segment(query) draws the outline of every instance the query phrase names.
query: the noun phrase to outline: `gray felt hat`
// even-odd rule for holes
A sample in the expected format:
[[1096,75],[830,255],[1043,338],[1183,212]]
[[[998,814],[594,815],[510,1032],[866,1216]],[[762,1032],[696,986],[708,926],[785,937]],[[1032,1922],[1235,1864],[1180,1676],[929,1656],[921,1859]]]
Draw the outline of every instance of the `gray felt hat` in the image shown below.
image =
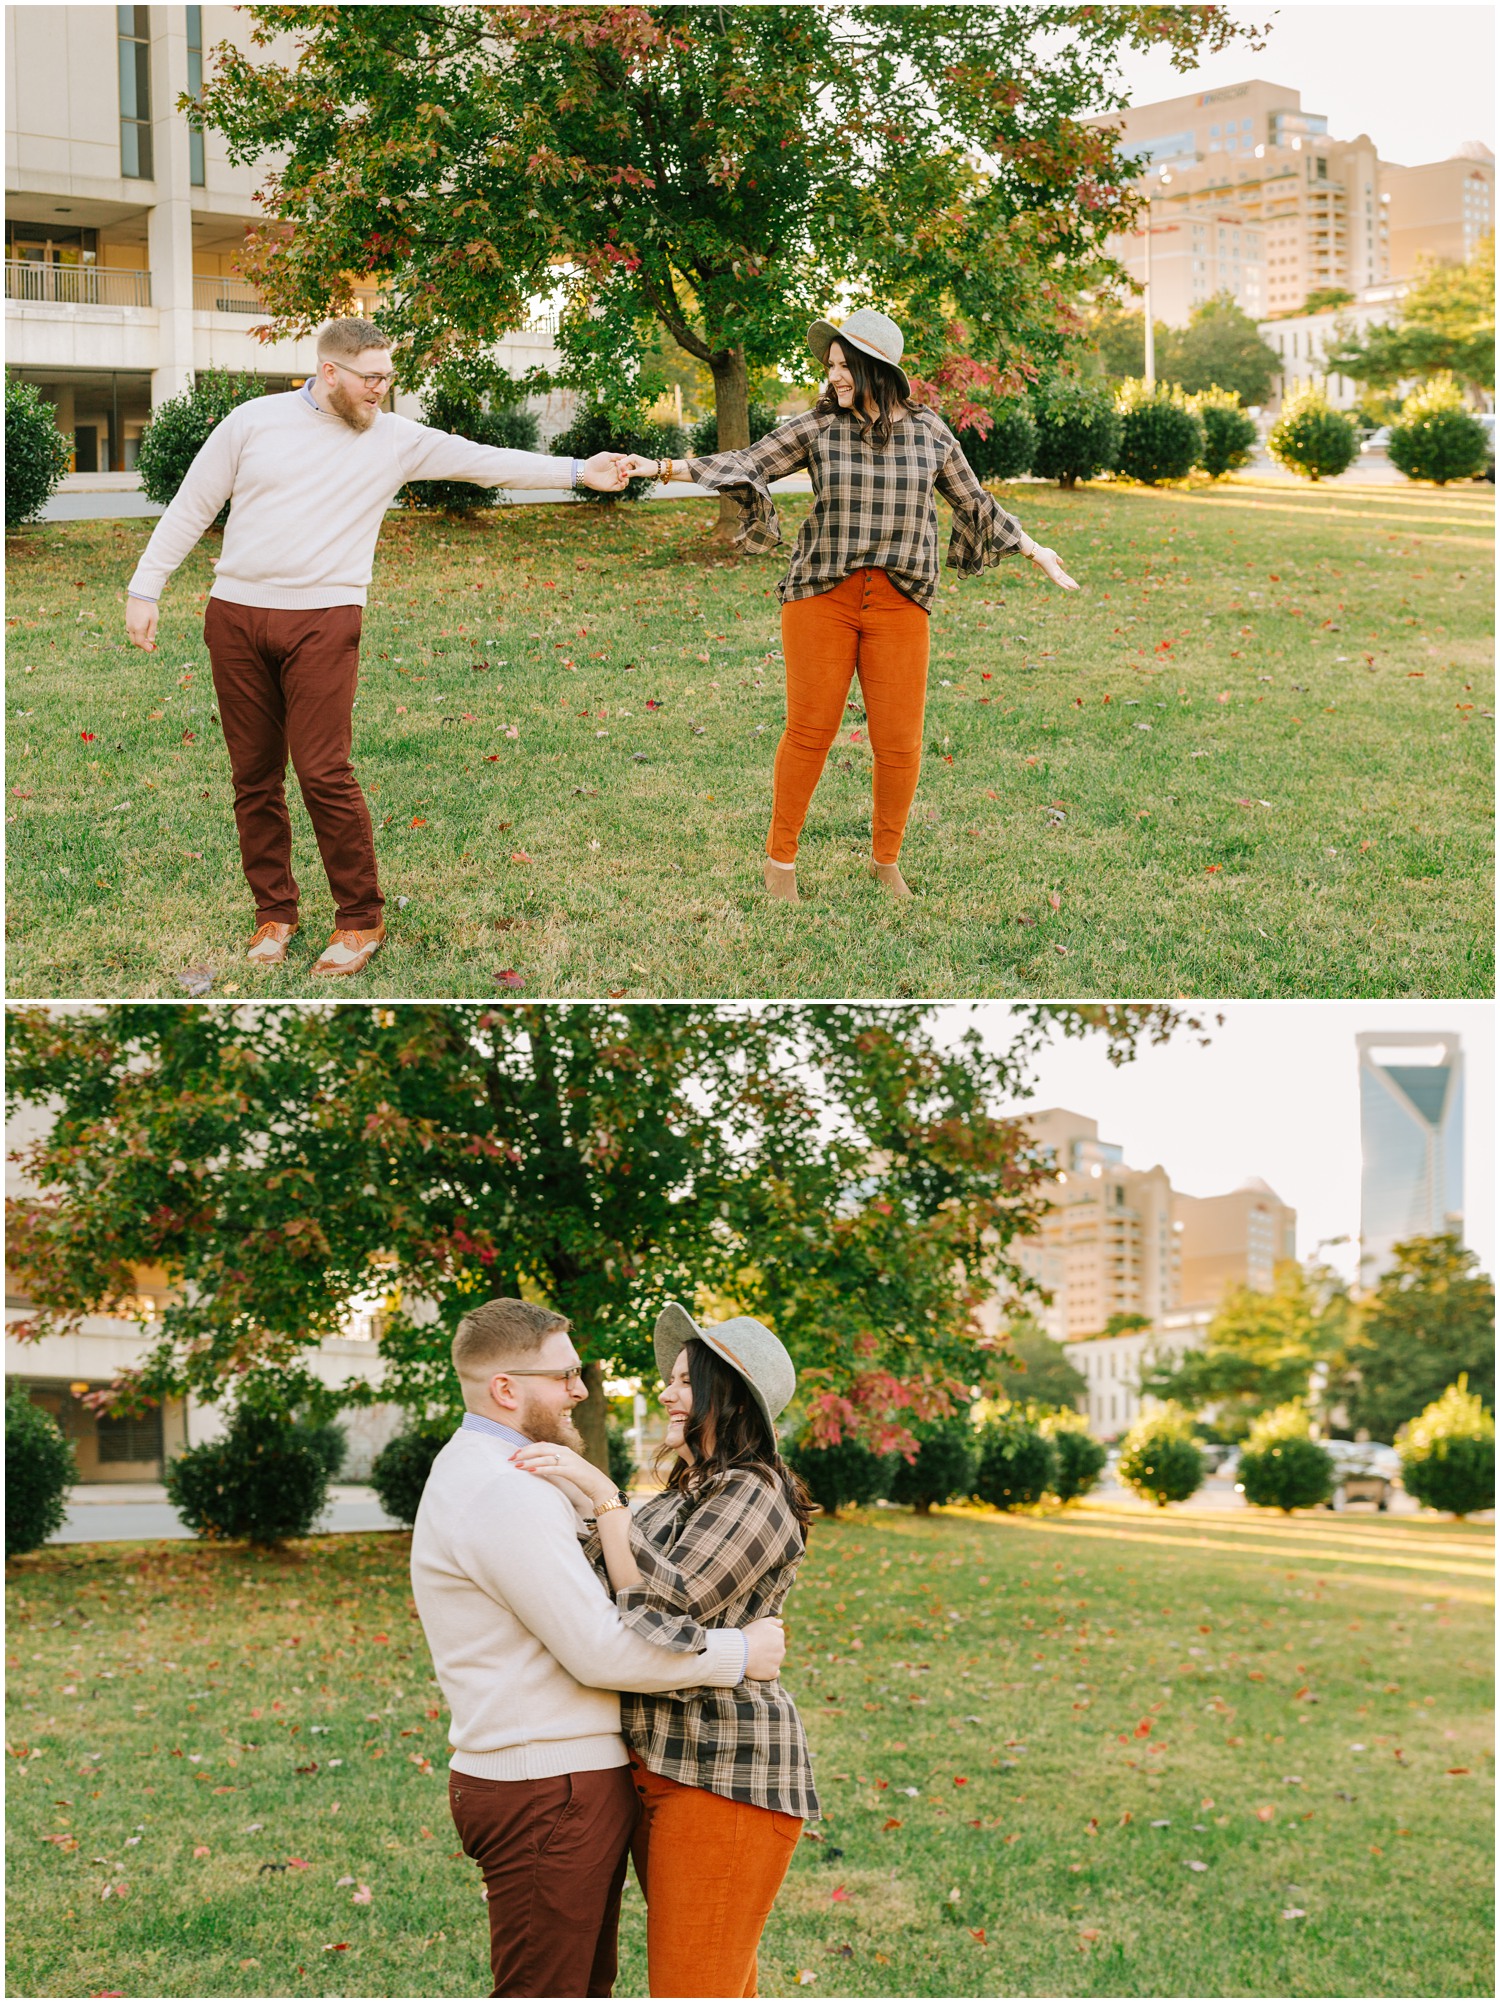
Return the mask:
[[690,1340],[700,1340],[742,1376],[765,1417],[773,1440],[776,1420],[789,1403],[796,1389],[797,1372],[790,1355],[774,1333],[757,1319],[741,1316],[716,1325],[700,1326],[679,1303],[669,1302],[658,1317],[654,1333],[654,1351],[662,1381],[669,1379],[681,1349]]
[[903,395],[910,395],[910,383],[900,364],[904,348],[904,337],[899,327],[887,316],[872,309],[862,309],[850,315],[839,327],[826,320],[817,320],[808,330],[808,346],[818,360],[826,365],[828,347],[833,340],[853,346],[890,366],[899,378]]

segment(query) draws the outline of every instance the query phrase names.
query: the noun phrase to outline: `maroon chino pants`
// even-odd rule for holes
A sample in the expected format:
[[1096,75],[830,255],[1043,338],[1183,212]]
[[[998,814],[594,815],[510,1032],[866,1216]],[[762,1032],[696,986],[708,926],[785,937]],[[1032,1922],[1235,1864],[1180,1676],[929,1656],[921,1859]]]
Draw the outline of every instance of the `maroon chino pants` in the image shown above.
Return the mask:
[[382,922],[383,899],[379,890],[370,813],[351,764],[352,710],[357,684],[362,608],[354,605],[298,610],[251,607],[210,596],[205,618],[205,636],[234,785],[234,807],[244,872],[255,900],[257,922],[297,923],[299,890],[291,865],[291,828],[285,793],[285,769],[289,754],[335,900],[337,925],[343,929],[373,929]]
[[610,1997],[617,1969],[619,1912],[628,1848],[640,1808],[628,1766],[531,1781],[494,1781],[449,1771],[449,1803],[465,1854],[481,1865],[488,1904],[495,1997]]

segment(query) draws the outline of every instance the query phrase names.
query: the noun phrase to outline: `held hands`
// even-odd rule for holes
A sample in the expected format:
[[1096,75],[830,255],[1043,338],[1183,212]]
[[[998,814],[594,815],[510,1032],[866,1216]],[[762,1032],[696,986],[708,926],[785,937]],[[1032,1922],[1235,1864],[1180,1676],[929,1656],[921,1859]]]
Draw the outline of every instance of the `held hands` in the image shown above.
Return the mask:
[[628,458],[625,463],[629,477],[642,477],[659,478],[662,466],[662,459],[637,454]]
[[626,456],[608,451],[600,451],[590,458],[580,467],[579,478],[581,483],[597,491],[615,493],[623,489],[629,477],[625,469],[631,462]]
[[155,650],[159,616],[158,605],[142,598],[127,597],[125,620],[127,636],[130,642],[145,651]]
[[1079,588],[1078,583],[1063,568],[1055,550],[1038,545],[1034,545],[1029,555],[1051,582],[1066,590],[1075,590]]

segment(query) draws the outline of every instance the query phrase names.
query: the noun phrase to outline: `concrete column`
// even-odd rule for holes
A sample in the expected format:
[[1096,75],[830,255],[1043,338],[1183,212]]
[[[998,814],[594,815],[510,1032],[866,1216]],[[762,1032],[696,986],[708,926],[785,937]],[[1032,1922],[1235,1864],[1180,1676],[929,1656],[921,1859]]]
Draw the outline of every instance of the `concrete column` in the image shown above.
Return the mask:
[[190,388],[195,364],[193,310],[190,156],[188,127],[176,101],[188,88],[186,7],[170,5],[152,7],[151,80],[155,201],[148,219],[148,245],[153,303],[159,315],[158,361],[152,376],[152,408]]

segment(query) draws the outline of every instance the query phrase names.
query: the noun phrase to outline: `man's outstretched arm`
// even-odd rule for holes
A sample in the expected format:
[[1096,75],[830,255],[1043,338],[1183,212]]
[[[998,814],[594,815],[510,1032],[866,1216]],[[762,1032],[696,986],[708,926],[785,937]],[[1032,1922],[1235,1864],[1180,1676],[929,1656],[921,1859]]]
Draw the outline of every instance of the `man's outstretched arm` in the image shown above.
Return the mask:
[[126,631],[130,642],[149,651],[155,644],[158,621],[158,602],[167,582],[230,498],[238,456],[238,431],[231,412],[211,433],[192,462],[175,497],[157,523],[127,588]]
[[622,469],[626,455],[602,451],[585,460],[486,445],[426,426],[412,424],[415,440],[406,450],[406,477],[411,480],[457,479],[485,486],[542,489],[584,486],[603,492],[620,492],[627,481]]

